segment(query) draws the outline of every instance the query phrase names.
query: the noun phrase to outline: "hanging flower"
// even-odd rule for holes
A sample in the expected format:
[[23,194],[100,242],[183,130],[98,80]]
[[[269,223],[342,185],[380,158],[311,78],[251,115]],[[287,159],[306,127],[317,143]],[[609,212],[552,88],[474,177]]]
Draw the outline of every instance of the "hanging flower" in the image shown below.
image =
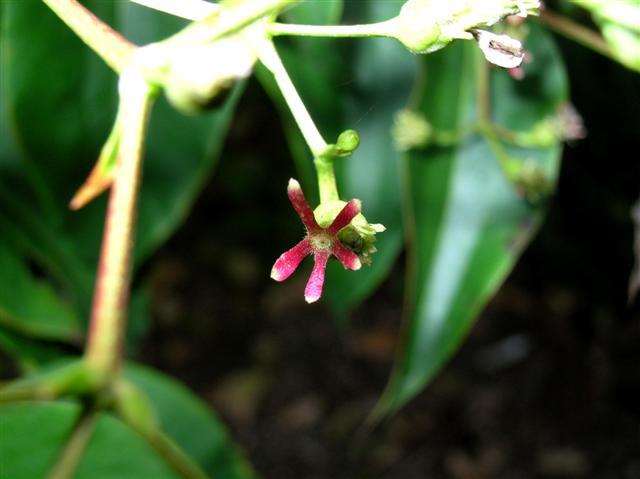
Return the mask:
[[306,256],[312,254],[314,258],[314,267],[305,289],[305,300],[309,303],[315,302],[321,297],[323,286],[326,266],[329,258],[333,255],[347,268],[351,270],[359,270],[362,264],[358,255],[345,246],[338,237],[338,233],[350,224],[353,219],[360,213],[361,205],[359,200],[353,199],[346,203],[328,226],[322,227],[318,222],[312,210],[306,200],[300,185],[295,179],[290,179],[288,186],[288,197],[304,225],[307,233],[304,239],[295,246],[280,256],[272,268],[271,277],[277,281],[283,281],[291,275]]

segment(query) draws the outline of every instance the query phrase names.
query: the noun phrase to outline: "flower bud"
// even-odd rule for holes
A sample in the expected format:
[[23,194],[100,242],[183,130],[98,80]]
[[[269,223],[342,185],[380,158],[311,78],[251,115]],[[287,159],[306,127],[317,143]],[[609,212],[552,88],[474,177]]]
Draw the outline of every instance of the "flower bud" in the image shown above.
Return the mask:
[[432,139],[433,133],[433,127],[423,115],[417,112],[407,109],[403,109],[395,114],[392,130],[392,137],[398,151],[408,151],[419,148],[423,148],[429,145]]
[[349,129],[342,132],[337,139],[336,146],[339,152],[343,154],[350,154],[357,149],[360,143],[360,139],[358,134],[355,130]]
[[[376,238],[376,233],[384,232],[386,228],[381,224],[370,224],[361,212],[353,218],[349,225],[340,230],[338,237],[349,249],[357,254],[363,264],[368,265],[371,263],[371,255],[377,251],[374,245]],[[322,227],[326,227],[333,221],[336,216],[347,203],[343,201],[338,200],[320,204],[314,211],[314,215],[318,223]]]
[[547,172],[533,159],[527,159],[523,161],[514,161],[510,163],[510,167],[507,173],[509,178],[514,184],[519,191],[530,203],[535,204],[540,202],[549,196],[553,191],[554,187],[554,183]]
[[238,81],[248,77],[251,73],[257,56],[246,40],[239,35],[217,40],[211,44],[194,46],[190,45],[177,48],[172,52],[172,60],[167,69],[164,80],[165,92],[170,102],[178,109],[186,113],[195,113],[212,107],[219,103],[224,93],[229,91]]
[[539,0],[408,0],[403,6],[396,20],[397,24],[395,35],[407,48],[416,53],[430,53],[442,48],[455,39],[473,39],[470,30],[482,25],[492,26],[506,16],[513,15],[524,17],[530,14],[537,14],[537,10],[540,6]]

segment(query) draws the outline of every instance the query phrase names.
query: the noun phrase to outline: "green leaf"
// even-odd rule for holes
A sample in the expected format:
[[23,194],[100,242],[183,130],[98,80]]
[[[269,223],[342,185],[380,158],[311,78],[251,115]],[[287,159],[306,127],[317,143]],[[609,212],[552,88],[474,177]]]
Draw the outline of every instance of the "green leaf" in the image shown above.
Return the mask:
[[26,335],[50,339],[67,340],[79,340],[81,336],[80,321],[70,307],[59,299],[51,285],[41,279],[36,278],[26,267],[17,254],[0,237],[0,305],[0,323],[12,328]]
[[[2,430],[0,437],[0,477],[23,479],[33,479],[46,477],[58,456],[80,414],[80,405],[73,403],[27,403],[8,404],[0,407],[0,423]],[[97,420],[90,441],[79,465],[75,479],[108,479],[116,477],[124,479],[174,479],[178,477],[169,468],[142,439],[118,420],[108,414],[101,414]]]
[[[462,341],[479,313],[503,281],[539,225],[545,210],[544,203],[533,205],[526,201],[506,178],[496,156],[496,147],[478,134],[473,134],[452,147],[436,147],[412,152],[405,158],[406,198],[409,215],[408,233],[410,270],[408,275],[410,316],[393,375],[375,414],[379,417],[396,410],[413,397],[429,383]],[[503,70],[493,69],[491,104],[494,122],[503,128],[519,131],[530,131],[540,121],[555,113],[557,107],[567,99],[567,83],[564,70],[554,45],[548,36],[534,24],[526,42],[535,61],[526,67],[526,79],[521,82],[514,81]],[[476,79],[483,64],[476,46],[470,42],[457,42],[443,51],[424,57],[424,79],[416,109],[438,130],[461,130],[477,122],[476,103],[478,99]],[[531,160],[554,181],[558,172],[561,149],[558,142],[546,148],[524,149],[505,144],[500,145],[514,161]]]
[[229,479],[246,479],[256,477],[248,463],[239,451],[233,445],[224,427],[211,410],[181,384],[170,378],[147,368],[130,364],[125,369],[125,376],[144,391],[151,400],[158,414],[161,427],[173,440],[211,476]]
[[[255,475],[241,452],[232,443],[222,423],[206,405],[178,382],[153,370],[129,363],[125,368],[125,376],[149,398],[157,416],[159,426],[175,443],[211,477],[230,479],[252,479]],[[0,407],[0,477],[22,478],[26,479],[44,477],[63,447],[81,411],[78,404],[67,402],[50,403],[24,403]],[[75,478],[164,478],[175,477],[162,458],[144,442],[139,435],[109,413],[100,413],[96,426],[80,463]],[[36,374],[52,374],[74,364],[64,360]]]
[[25,374],[36,370],[43,365],[69,355],[69,352],[62,348],[60,344],[44,341],[30,339],[14,332],[4,326],[0,325],[0,350],[16,361],[18,365]]
[[[46,278],[55,280],[55,288],[72,307],[76,316],[84,319],[88,317],[106,207],[105,195],[77,212],[68,211],[67,204],[90,170],[106,140],[114,120],[117,102],[116,76],[42,2],[27,1],[2,3],[2,29],[0,33],[2,89],[2,108],[0,130],[0,224],[3,237],[20,256],[22,264],[32,263],[42,270]],[[197,195],[216,164],[235,107],[242,90],[240,86],[220,109],[198,117],[185,117],[172,110],[163,98],[159,100],[151,119],[138,218],[136,260],[137,267],[158,248],[184,220]],[[177,30],[187,22],[126,2],[90,0],[82,3],[108,23],[139,44],[162,39]]]

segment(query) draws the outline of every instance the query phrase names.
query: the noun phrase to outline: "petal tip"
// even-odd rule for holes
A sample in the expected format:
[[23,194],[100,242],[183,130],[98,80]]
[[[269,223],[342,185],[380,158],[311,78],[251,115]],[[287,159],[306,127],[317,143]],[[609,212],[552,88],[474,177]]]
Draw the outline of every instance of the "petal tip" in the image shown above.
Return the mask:
[[301,190],[301,186],[299,182],[295,179],[290,177],[287,188],[289,191],[294,190]]
[[316,295],[305,295],[305,301],[309,304],[311,304],[317,302],[320,298],[322,296]]
[[286,279],[275,265],[274,265],[271,271],[270,277],[274,280],[280,282],[285,280],[283,279]]

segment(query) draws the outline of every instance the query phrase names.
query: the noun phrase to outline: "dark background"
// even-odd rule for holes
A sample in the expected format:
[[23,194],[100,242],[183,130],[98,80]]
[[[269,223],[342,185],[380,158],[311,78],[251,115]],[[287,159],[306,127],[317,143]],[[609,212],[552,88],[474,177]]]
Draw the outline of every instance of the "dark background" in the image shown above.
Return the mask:
[[338,325],[324,305],[306,306],[301,295],[307,275],[300,273],[284,284],[273,283],[264,272],[301,231],[281,186],[294,174],[282,133],[266,95],[252,82],[240,106],[223,156],[224,160],[184,226],[149,264],[153,292],[153,322],[137,358],[181,379],[220,412],[264,478],[493,478],[640,478],[640,319],[638,301],[629,302],[628,285],[633,263],[634,225],[629,214],[640,192],[640,76],[559,38],[571,79],[572,100],[584,119],[589,137],[566,148],[559,186],[542,229],[496,297],[485,310],[460,351],[432,385],[399,414],[373,430],[363,426],[390,373],[402,309],[402,261],[381,289],[354,312],[346,329]]

